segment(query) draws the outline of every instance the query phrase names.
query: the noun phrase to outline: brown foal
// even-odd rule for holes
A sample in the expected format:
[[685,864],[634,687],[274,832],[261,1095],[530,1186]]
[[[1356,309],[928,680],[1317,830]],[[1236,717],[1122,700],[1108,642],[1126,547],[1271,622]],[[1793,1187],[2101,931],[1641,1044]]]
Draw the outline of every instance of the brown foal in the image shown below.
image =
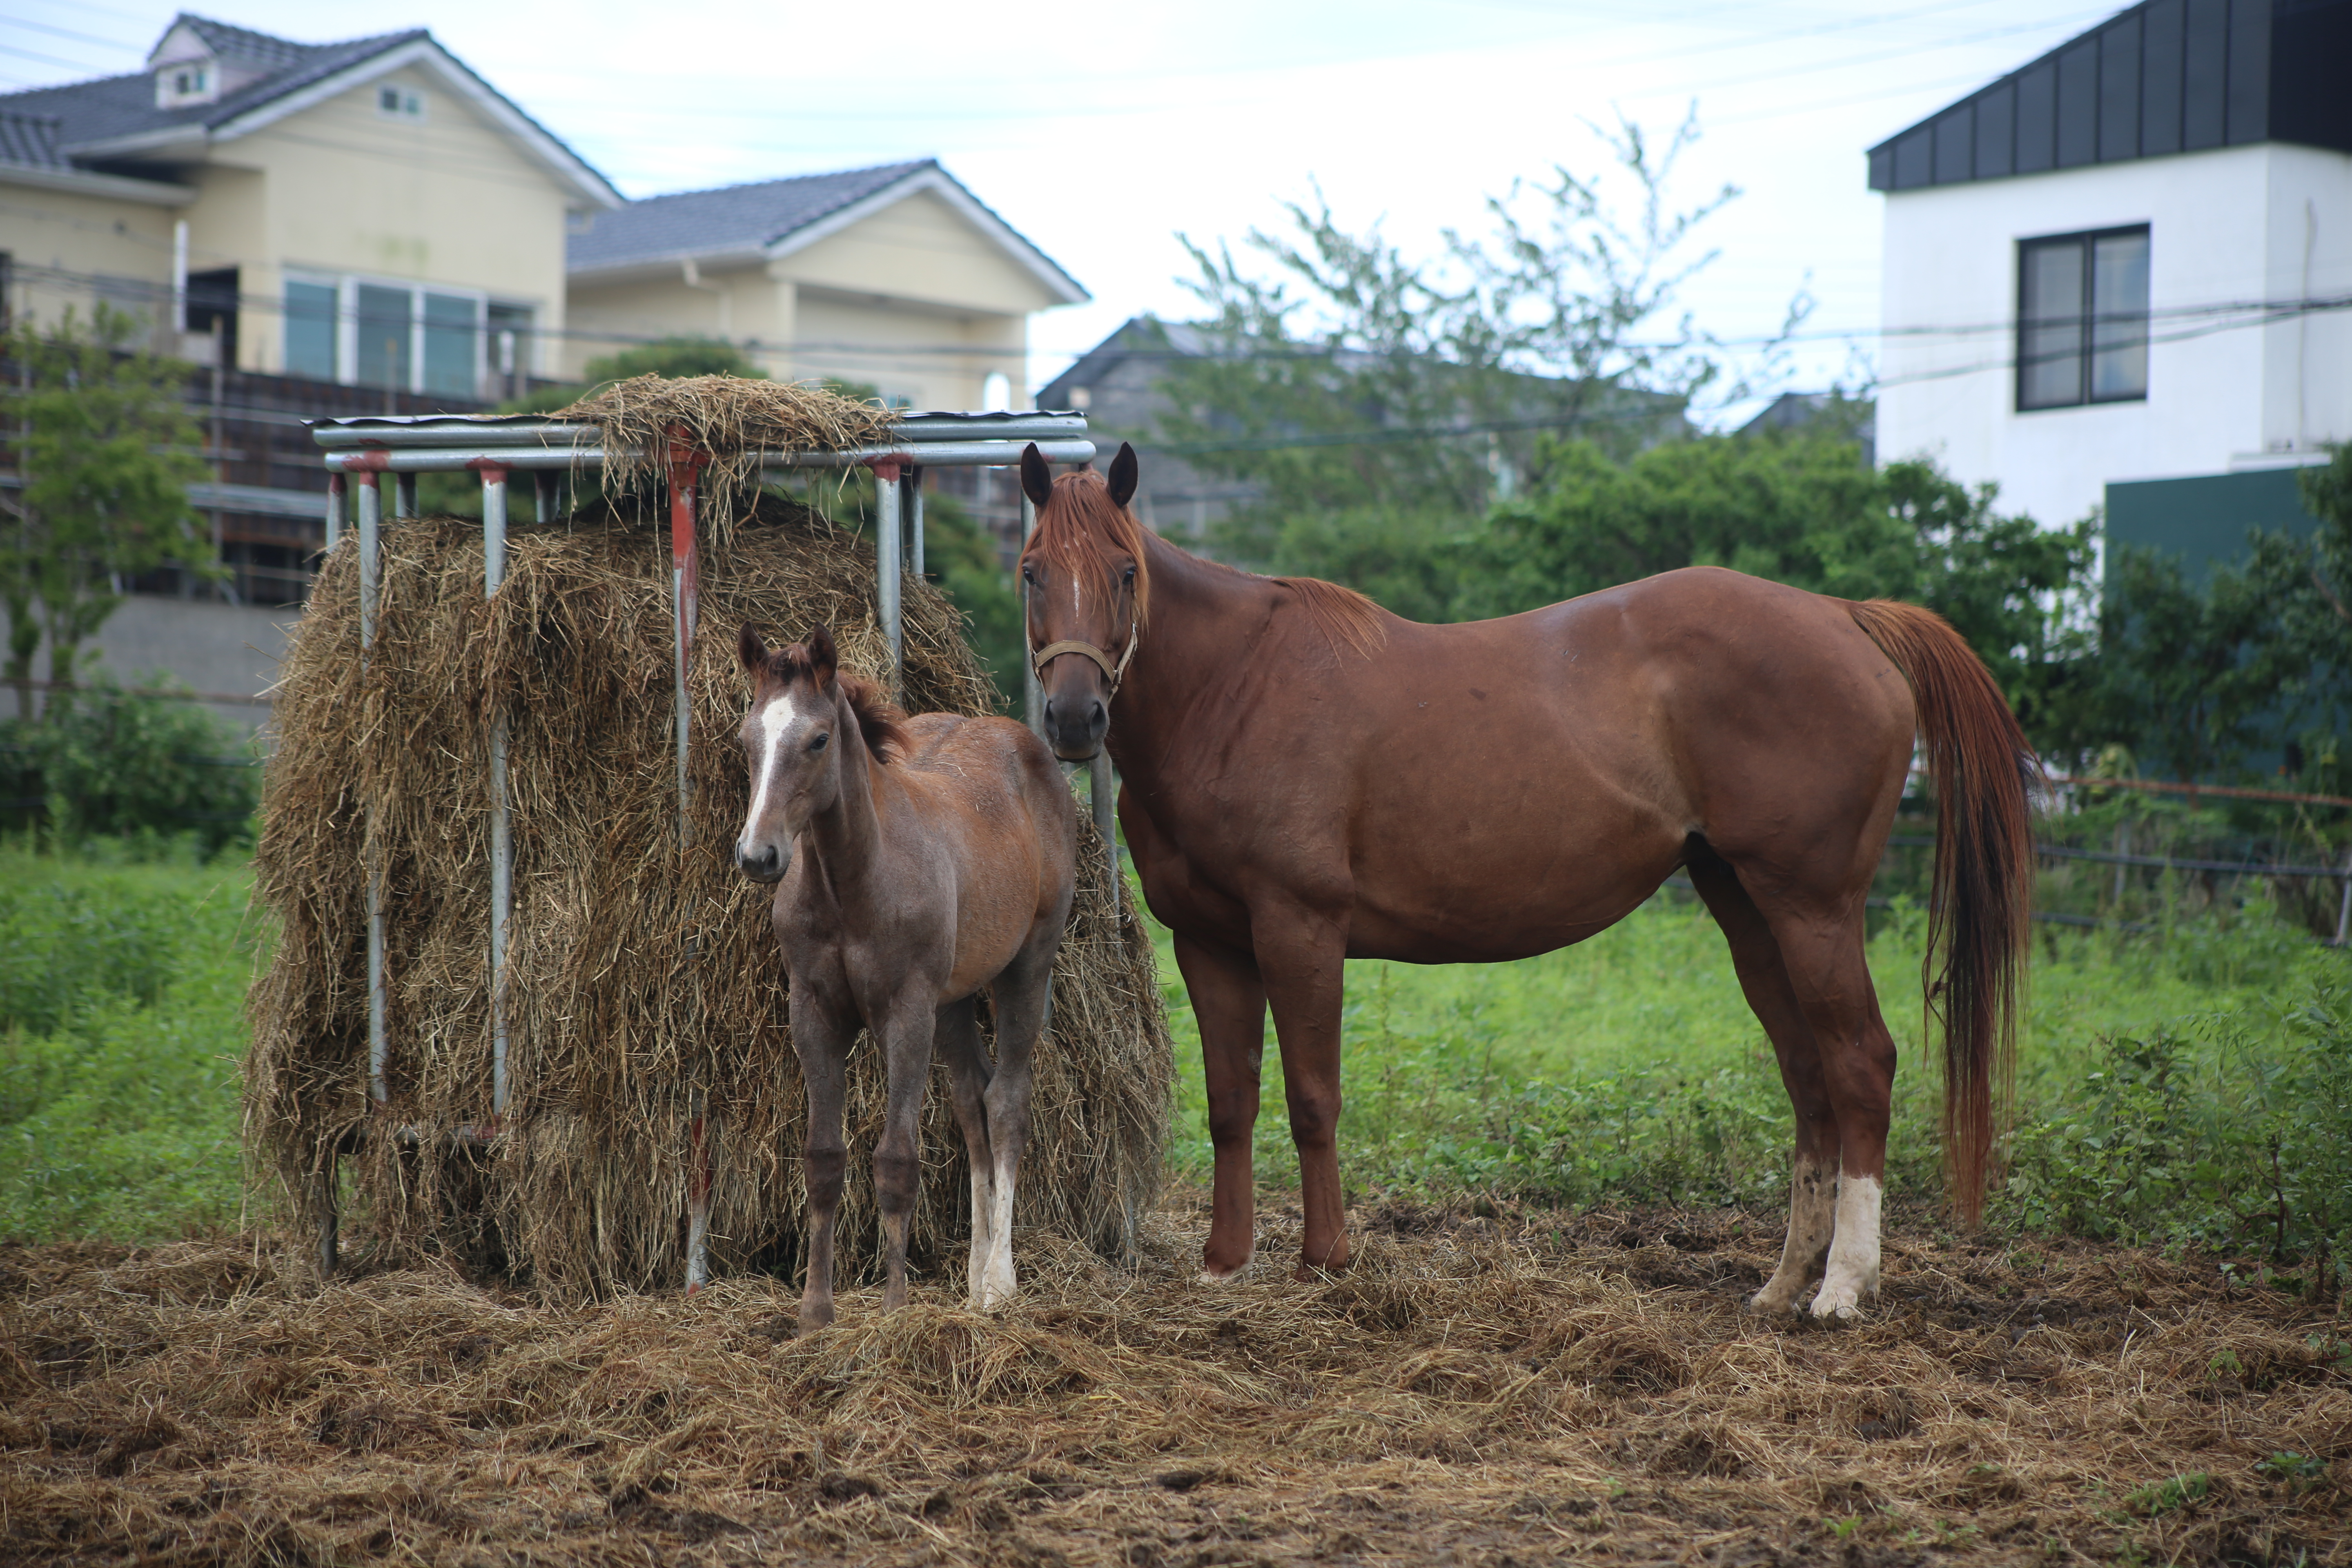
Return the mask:
[[[808,1331],[833,1321],[835,1226],[846,1168],[844,1115],[846,1058],[861,1026],[871,1031],[887,1064],[887,1120],[873,1159],[887,1256],[886,1310],[905,1305],[907,1235],[920,1180],[919,1111],[934,1053],[945,1063],[970,1158],[972,1220],[967,1285],[975,1310],[1001,1306],[1017,1288],[1011,1237],[1017,1164],[1028,1134],[1032,1053],[1045,1023],[1050,977],[1074,894],[1076,827],[1074,801],[1047,748],[1024,726],[1004,719],[898,714],[865,682],[839,670],[832,636],[820,626],[803,643],[773,651],[746,625],[738,651],[755,689],[740,734],[751,770],[751,801],[734,854],[745,876],[777,886],[772,920],[790,976],[790,1022],[809,1103],[804,1167],[812,1219],[800,1326]],[[974,1002],[990,988],[996,1030],[993,1064],[981,1047]]]
[[1305,1205],[1303,1273],[1349,1262],[1338,1158],[1342,979],[1349,957],[1439,963],[1513,960],[1584,940],[1622,918],[1683,868],[1725,932],[1744,993],[1773,1045],[1796,1115],[1791,1221],[1780,1267],[1754,1299],[1759,1310],[1790,1310],[1816,1278],[1815,1314],[1851,1319],[1877,1287],[1880,1199],[1895,1053],[1864,963],[1864,903],[1922,731],[1942,814],[1927,984],[1945,1023],[1946,1149],[1954,1197],[1970,1220],[1981,1206],[1993,1082],[2007,1061],[2031,889],[2030,750],[1991,678],[1963,640],[1932,613],[1902,604],[1843,602],[1713,567],[1681,570],[1505,619],[1445,626],[1410,623],[1326,582],[1255,576],[1195,558],[1141,528],[1127,507],[1139,476],[1129,447],[1108,468],[1055,477],[1033,446],[1022,471],[1038,521],[1021,559],[1049,742],[1066,761],[1108,746],[1122,777],[1119,816],[1150,910],[1168,926],[1199,1023],[1216,1167],[1204,1274],[1226,1278],[1247,1264],[1254,1246],[1250,1150],[1267,1010],[1276,1028]]

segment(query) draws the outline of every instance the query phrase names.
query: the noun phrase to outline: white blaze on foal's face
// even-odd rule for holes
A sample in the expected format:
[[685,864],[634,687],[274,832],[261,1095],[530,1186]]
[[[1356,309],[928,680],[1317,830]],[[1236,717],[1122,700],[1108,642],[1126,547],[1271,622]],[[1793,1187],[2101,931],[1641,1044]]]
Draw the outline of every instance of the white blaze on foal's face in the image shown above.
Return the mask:
[[822,808],[821,785],[832,777],[831,756],[835,712],[810,680],[799,679],[754,703],[744,722],[740,737],[750,767],[751,802],[736,847],[738,866],[755,879],[775,880],[789,868],[793,841],[814,811]]

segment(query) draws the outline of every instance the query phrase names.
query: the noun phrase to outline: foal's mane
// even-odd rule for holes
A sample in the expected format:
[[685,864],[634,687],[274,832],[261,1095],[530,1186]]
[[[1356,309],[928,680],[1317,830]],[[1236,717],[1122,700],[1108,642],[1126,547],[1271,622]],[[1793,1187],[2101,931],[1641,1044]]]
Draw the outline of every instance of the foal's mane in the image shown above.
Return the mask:
[[[866,750],[877,762],[886,764],[904,757],[908,747],[904,711],[887,699],[874,683],[836,668],[833,678],[850,705]],[[771,652],[766,675],[782,685],[803,679],[815,685],[816,672],[806,644],[793,644]]]
[[[1129,509],[1112,501],[1105,478],[1089,468],[1057,478],[1048,504],[1039,511],[1030,547],[1050,566],[1069,574],[1106,600],[1116,595],[1118,586],[1113,567],[1113,553],[1123,551],[1136,561],[1135,618],[1139,626],[1146,619],[1150,582],[1144,528]],[[1193,555],[1162,538],[1158,542],[1207,568],[1245,579],[1270,582],[1288,590],[1307,618],[1336,646],[1343,643],[1367,658],[1386,643],[1383,612],[1372,600],[1354,590],[1321,579],[1286,576],[1267,578]]]

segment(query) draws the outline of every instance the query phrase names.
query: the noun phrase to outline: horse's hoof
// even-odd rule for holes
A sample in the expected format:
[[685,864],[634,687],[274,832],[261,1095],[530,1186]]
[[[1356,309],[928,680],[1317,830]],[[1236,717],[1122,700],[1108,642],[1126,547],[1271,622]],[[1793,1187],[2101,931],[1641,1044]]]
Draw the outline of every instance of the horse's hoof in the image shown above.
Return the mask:
[[1250,1264],[1245,1262],[1234,1268],[1221,1274],[1204,1266],[1197,1277],[1197,1283],[1203,1286],[1220,1288],[1240,1284],[1249,1271]]
[[1747,1300],[1746,1310],[1758,1316],[1777,1317],[1789,1315],[1798,1310],[1794,1292],[1781,1293],[1776,1292],[1768,1288],[1759,1290]]
[[1811,1314],[1818,1323],[1847,1325],[1860,1321],[1864,1315],[1857,1293],[1849,1290],[1832,1293],[1825,1289],[1811,1304]]

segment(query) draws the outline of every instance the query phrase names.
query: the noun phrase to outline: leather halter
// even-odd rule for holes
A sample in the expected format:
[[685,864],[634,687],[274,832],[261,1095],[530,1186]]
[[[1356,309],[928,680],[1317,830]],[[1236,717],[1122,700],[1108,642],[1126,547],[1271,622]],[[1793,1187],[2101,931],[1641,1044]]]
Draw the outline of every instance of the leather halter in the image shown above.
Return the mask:
[[1089,658],[1100,668],[1109,681],[1109,697],[1115,697],[1123,679],[1123,675],[1139,643],[1139,624],[1131,621],[1129,639],[1126,649],[1115,664],[1102,649],[1088,642],[1066,639],[1051,643],[1033,655],[1033,667],[1038,679],[1044,679],[1045,666],[1053,659],[1065,654],[1078,654]]

